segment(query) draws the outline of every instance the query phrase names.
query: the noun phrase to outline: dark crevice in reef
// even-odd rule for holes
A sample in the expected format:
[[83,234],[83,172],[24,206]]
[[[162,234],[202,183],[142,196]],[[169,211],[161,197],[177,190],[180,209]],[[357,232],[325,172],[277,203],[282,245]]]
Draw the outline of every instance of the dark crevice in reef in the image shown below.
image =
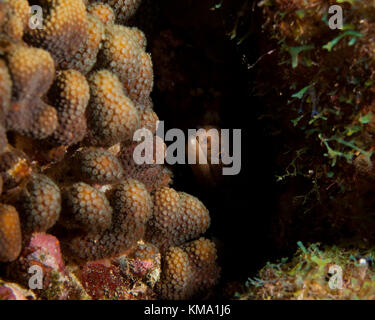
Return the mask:
[[[183,1],[165,0],[152,5],[154,14],[147,19],[136,23],[143,25],[148,37],[148,49],[152,54],[155,73],[155,85],[153,96],[156,111],[160,119],[165,121],[166,128],[196,128],[203,125],[214,125],[231,129],[238,128],[242,129],[242,169],[238,176],[224,178],[222,182],[208,188],[204,187],[194,176],[189,165],[177,165],[174,169],[174,187],[199,197],[211,211],[212,223],[207,235],[217,240],[219,250],[224,282],[231,280],[243,280],[262,266],[265,262],[278,255],[271,232],[271,219],[276,209],[275,162],[278,144],[268,131],[268,121],[259,121],[259,107],[262,102],[252,94],[254,71],[247,67],[259,58],[259,51],[256,45],[259,41],[257,35],[251,35],[246,41],[247,52],[243,52],[243,47],[230,40],[228,34],[236,20],[237,14],[243,5],[243,1],[232,1],[219,10],[209,10],[215,5],[215,1]],[[150,2],[143,3],[149,11]],[[251,27],[259,28],[259,24]]]

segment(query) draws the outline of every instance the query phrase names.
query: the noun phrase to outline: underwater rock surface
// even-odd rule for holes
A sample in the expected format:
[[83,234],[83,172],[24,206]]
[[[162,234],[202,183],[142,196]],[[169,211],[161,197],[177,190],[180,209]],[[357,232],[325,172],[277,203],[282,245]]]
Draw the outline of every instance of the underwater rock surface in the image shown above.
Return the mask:
[[254,278],[250,278],[246,284],[246,288],[244,293],[237,293],[236,297],[243,300],[250,299],[268,300],[272,299],[281,300],[375,300],[375,288],[374,251],[370,250],[344,249],[336,246],[320,248],[316,243],[306,248],[299,242],[300,247],[293,258],[289,261],[284,259],[278,263],[268,263]]

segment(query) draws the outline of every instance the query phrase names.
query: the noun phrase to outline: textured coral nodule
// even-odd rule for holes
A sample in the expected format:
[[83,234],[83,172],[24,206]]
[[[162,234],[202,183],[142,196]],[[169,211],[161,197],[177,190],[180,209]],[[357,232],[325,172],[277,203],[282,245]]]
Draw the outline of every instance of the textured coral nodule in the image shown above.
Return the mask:
[[73,165],[76,177],[85,182],[92,184],[107,184],[114,183],[118,182],[122,180],[124,176],[124,172],[120,162],[115,155],[108,151],[103,149],[93,148],[85,148],[79,152],[75,157]]
[[25,29],[28,23],[29,19],[30,6],[27,0],[5,0],[2,4],[6,9],[1,11],[4,15],[4,21],[0,21],[0,26],[2,25],[3,32],[11,38],[17,41],[21,40],[24,34]]
[[15,204],[19,211],[22,224],[22,228],[23,232],[27,233],[47,231],[50,228],[56,223],[60,216],[61,206],[61,197],[60,190],[56,184],[51,179],[44,175],[40,174],[33,174],[30,180],[22,190]]
[[109,5],[105,3],[96,2],[89,5],[87,9],[88,13],[95,17],[105,25],[114,23],[115,15],[113,9]]
[[60,66],[63,69],[74,69],[86,75],[91,71],[95,64],[97,60],[97,55],[100,49],[104,34],[104,27],[102,22],[94,15],[89,14],[87,18],[88,20],[87,26],[88,30],[88,36],[86,40],[82,42],[77,52],[72,56],[66,57],[61,61]]
[[[134,179],[128,179],[116,185],[115,185],[109,196],[112,205],[115,211],[115,222],[121,229],[126,230],[129,234],[134,234],[138,238],[136,241],[143,237],[145,223],[152,217],[153,203],[151,197],[144,184]],[[140,232],[138,236],[135,233]]]
[[157,123],[159,120],[158,116],[157,115],[153,109],[149,107],[140,110],[140,128],[145,128],[149,130],[154,134],[156,133],[157,127]]
[[154,199],[154,213],[148,225],[146,236],[146,240],[156,245],[164,250],[170,246],[174,246],[179,245],[189,240],[193,239],[202,234],[207,230],[211,223],[209,212],[200,200],[193,196],[182,192],[178,192],[171,188],[167,187],[163,187],[155,192]]
[[55,145],[63,145],[68,146],[80,142],[85,136],[87,127],[85,113],[89,98],[89,87],[85,77],[79,72],[73,69],[65,71],[59,71],[56,75],[54,82],[48,93],[49,100],[54,102],[54,105],[57,111],[58,121],[57,127],[49,139],[49,141]]
[[207,239],[201,238],[179,247],[172,247],[167,250],[163,257],[163,267],[160,281],[156,285],[156,289],[162,299],[175,300],[189,299],[198,297],[214,286],[217,282],[220,273],[220,269],[216,263],[217,256],[215,244]]
[[41,0],[40,4],[43,9],[43,28],[36,28],[32,29],[28,28],[25,37],[25,41],[29,44],[36,47],[42,48],[50,52],[55,61],[59,63],[64,59],[72,57],[79,49],[81,44],[86,41],[88,34],[87,30],[88,26],[86,8],[82,0]]
[[128,179],[115,186],[109,193],[108,197],[113,209],[112,223],[109,229],[101,233],[91,234],[75,237],[69,244],[69,250],[80,259],[87,260],[94,260],[114,256],[132,247],[137,241],[141,240],[144,234],[146,224],[152,214],[152,204],[151,197],[143,184],[133,179]]
[[154,192],[162,187],[168,187],[172,182],[172,172],[166,166],[156,163],[157,156],[164,157],[165,155],[164,151],[166,150],[164,142],[160,141],[164,147],[159,147],[156,145],[158,137],[155,136],[152,145],[154,151],[153,163],[149,164],[139,164],[134,161],[134,154],[135,148],[141,143],[135,142],[122,142],[120,146],[120,152],[118,153],[118,157],[124,169],[125,177],[133,178],[140,181],[145,184],[148,191],[150,192]]
[[135,13],[140,5],[142,1],[143,0],[106,0],[102,1],[102,2],[107,4],[111,6],[115,12],[116,18],[116,23],[121,24],[125,24],[129,18],[131,18]]
[[15,131],[21,134],[34,138],[41,139],[45,138],[51,134],[57,126],[57,114],[55,109],[43,102],[40,98],[48,89],[52,83],[55,72],[55,68],[54,63],[49,53],[41,49],[32,48],[22,45],[12,45],[7,54],[8,67],[12,81],[12,98],[10,107],[6,117],[6,128],[11,131]]
[[119,142],[124,141],[131,140],[135,131],[139,126],[139,116],[133,102],[124,94],[122,86],[117,77],[107,70],[101,70],[91,75],[89,79],[90,89],[91,95],[88,107],[88,118],[87,118],[89,133],[88,143],[93,145],[100,146],[109,147]]
[[153,87],[153,74],[152,61],[150,55],[145,52],[139,44],[139,38],[135,36],[133,30],[127,27],[118,25],[110,25],[105,28],[105,39],[103,45],[104,50],[100,53],[100,66],[109,70],[116,74],[123,85],[126,93],[132,100],[140,103],[144,102],[148,99]]
[[64,215],[61,220],[63,221],[64,225],[70,228],[76,227],[91,232],[98,233],[109,228],[112,222],[112,210],[107,199],[103,193],[96,189],[82,182],[73,185],[63,192],[63,199]]
[[0,207],[0,262],[7,262],[12,261],[16,259],[20,253],[22,246],[22,238],[20,221],[19,216],[17,211],[14,207],[9,205],[1,204]]

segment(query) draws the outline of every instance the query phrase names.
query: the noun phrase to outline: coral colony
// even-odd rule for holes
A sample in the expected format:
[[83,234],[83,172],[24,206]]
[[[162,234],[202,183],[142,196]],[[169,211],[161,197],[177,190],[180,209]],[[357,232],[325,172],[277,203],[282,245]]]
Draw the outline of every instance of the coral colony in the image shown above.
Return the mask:
[[[0,297],[10,299],[185,299],[205,296],[218,281],[220,273],[215,244],[212,240],[201,237],[210,226],[210,215],[204,204],[194,196],[171,188],[172,171],[152,156],[151,162],[140,164],[134,163],[133,154],[140,142],[133,141],[133,134],[140,129],[147,129],[154,139],[158,120],[150,95],[153,88],[153,67],[151,57],[146,51],[146,37],[139,28],[126,26],[128,19],[134,15],[141,1],[129,0],[88,1],[80,0],[43,0],[31,8],[27,0],[7,0],[0,2],[0,97],[1,115],[0,138],[0,174],[2,190],[0,209],[0,258],[5,270],[4,278],[0,280]],[[7,134],[12,136],[12,141],[7,141]]]

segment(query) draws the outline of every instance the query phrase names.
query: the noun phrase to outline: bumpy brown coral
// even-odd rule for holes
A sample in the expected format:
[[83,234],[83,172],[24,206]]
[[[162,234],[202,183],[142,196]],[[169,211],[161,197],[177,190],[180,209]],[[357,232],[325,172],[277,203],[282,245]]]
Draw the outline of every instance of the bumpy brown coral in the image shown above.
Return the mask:
[[125,28],[121,28],[121,31],[125,33],[129,37],[133,39],[139,46],[141,48],[146,51],[147,41],[145,34],[139,29],[135,27],[123,27]]
[[28,44],[45,49],[50,52],[55,61],[59,62],[72,56],[76,53],[83,42],[85,42],[88,35],[87,28],[87,17],[85,5],[81,0],[40,0],[40,4],[43,9],[43,28],[28,29],[25,36],[25,40]]
[[62,219],[64,225],[70,228],[80,228],[89,232],[102,232],[110,227],[112,220],[112,210],[107,199],[103,193],[96,189],[82,182],[74,184],[63,193],[63,201],[64,213]]
[[61,209],[61,196],[60,191],[54,182],[45,175],[37,174],[33,174],[30,181],[25,186],[15,204],[18,209],[22,223],[22,231],[28,233],[45,231],[52,227],[59,218]]
[[104,34],[104,27],[102,22],[96,17],[92,15],[88,15],[88,22],[87,26],[88,32],[88,36],[86,40],[80,45],[79,49],[73,56],[65,58],[61,61],[60,66],[63,69],[74,69],[81,72],[82,74],[86,74],[91,71],[97,60],[97,55],[99,51]]
[[[3,28],[7,18],[7,15],[9,11],[9,6],[5,2],[1,2],[0,5],[0,27]],[[0,31],[4,32],[3,30]]]
[[3,5],[7,8],[7,12],[3,28],[4,33],[15,40],[21,40],[23,36],[26,25],[27,26],[29,19],[30,8],[29,4],[27,0],[5,0]]
[[129,248],[142,238],[146,224],[152,213],[152,202],[149,194],[143,184],[135,180],[128,179],[115,187],[109,198],[114,210],[113,215],[113,222],[111,228],[100,234],[75,237],[69,244],[69,250],[76,256],[85,260],[93,260],[113,256]]
[[35,122],[31,124],[27,130],[23,132],[25,135],[29,135],[37,139],[42,139],[49,136],[53,133],[57,126],[57,117],[56,110],[52,107],[46,104],[41,101],[36,100],[30,107],[35,110],[39,108],[38,112],[34,112],[34,118]]
[[22,240],[20,224],[18,213],[14,207],[8,205],[0,204],[0,262],[5,262],[12,261],[16,259],[20,253],[21,249],[21,244]]
[[210,219],[209,212],[200,200],[192,196],[182,192],[178,192],[171,188],[164,187],[156,191],[154,198],[154,214],[148,225],[146,236],[146,240],[151,242],[164,250],[169,247],[175,245],[179,245],[204,233],[208,228],[210,224]]
[[13,45],[10,49],[7,55],[8,67],[9,68],[13,83],[13,100],[18,101],[28,100],[43,95],[49,88],[53,80],[55,72],[54,63],[50,55],[47,51],[40,49],[28,47],[24,45]]
[[110,200],[115,212],[115,224],[121,227],[121,229],[126,230],[128,237],[128,241],[134,243],[143,237],[145,230],[145,224],[150,218],[152,214],[153,203],[152,202],[151,197],[142,183],[133,179],[129,179],[115,186],[110,195]]
[[214,242],[208,239],[203,238],[182,245],[182,247],[187,254],[192,265],[194,276],[194,283],[195,289],[197,293],[201,292],[203,293],[208,290],[215,285],[219,277],[220,273],[220,269],[216,262],[217,258],[217,252],[216,247]]
[[87,125],[86,124],[85,112],[89,98],[89,87],[84,76],[77,71],[73,70],[68,70],[66,71],[58,72],[55,80],[48,94],[50,100],[53,101],[57,111],[58,119],[58,126],[49,139],[49,141],[55,145],[64,145],[68,146],[77,143],[83,139],[86,132]]
[[12,84],[10,75],[8,69],[4,60],[0,60],[0,109],[3,114],[2,117],[5,116],[8,111],[10,104],[12,89]]
[[215,285],[219,276],[220,270],[216,263],[216,248],[214,243],[207,239],[201,238],[179,247],[170,247],[163,258],[163,269],[160,281],[156,284],[156,289],[159,293],[162,299],[176,300],[177,299],[189,299],[203,294]]
[[6,118],[7,129],[15,131],[30,137],[42,139],[48,136],[53,132],[57,125],[57,117],[56,110],[52,107],[44,103],[40,98],[48,89],[52,83],[55,71],[54,63],[49,53],[41,49],[31,48],[21,45],[13,45],[10,49],[7,55],[8,66],[13,83],[12,92],[13,92],[11,106]]
[[[165,148],[156,148],[156,136],[154,139],[155,143],[154,142],[153,148],[154,152],[153,163],[149,164],[146,163],[142,164],[135,163],[133,155],[135,150],[140,143],[134,142],[122,142],[120,151],[119,155],[118,155],[124,169],[125,175],[126,177],[130,177],[138,180],[142,182],[146,185],[148,191],[153,192],[158,189],[162,187],[167,186],[172,182],[172,174],[170,170],[166,167],[161,164],[156,163],[157,157],[157,153],[165,152]],[[151,124],[144,123],[144,125],[150,127]],[[164,142],[160,141],[163,147],[165,147]],[[164,158],[164,154],[160,155],[159,156]]]
[[30,12],[30,8],[29,4],[27,0],[5,0],[4,2],[9,4],[9,7],[13,15],[17,16],[22,22],[24,26],[29,22]]
[[132,102],[123,92],[122,86],[117,77],[107,70],[103,70],[97,72],[90,76],[89,80],[91,96],[88,108],[88,128],[90,129],[88,143],[100,146],[111,146],[119,142],[132,139],[133,133],[139,126],[139,115]]
[[74,167],[75,176],[81,180],[93,184],[107,184],[119,182],[123,177],[123,169],[118,159],[110,152],[102,149],[92,148],[84,148],[83,150],[79,151],[77,155],[75,156]]
[[97,18],[105,25],[114,23],[115,17],[113,10],[108,4],[97,2],[96,2],[92,4],[87,8],[88,13],[96,17]]
[[215,244],[210,240],[203,238],[199,239],[183,245],[184,250],[188,253],[189,257],[194,264],[198,267],[204,267],[211,263],[211,262],[216,260],[217,256]]
[[133,36],[133,31],[129,31],[128,27],[117,25],[111,25],[106,27],[105,32],[105,39],[103,43],[104,48],[100,56],[100,65],[116,74],[123,85],[125,89],[125,93],[133,100],[141,103],[148,99],[153,87],[153,73],[151,57],[139,46],[139,39]]
[[116,17],[116,23],[122,24],[126,23],[128,19],[134,15],[140,4],[141,4],[142,0],[105,0],[101,2],[107,3],[114,9]]
[[163,266],[163,272],[161,280],[157,283],[156,288],[162,298],[171,300],[186,299],[192,296],[192,282],[193,274],[190,266],[188,254],[182,249],[178,247],[173,247],[168,250],[164,257]]
[[10,106],[11,96],[12,84],[9,72],[4,60],[0,60],[0,154],[5,150],[7,143],[6,133],[5,128],[5,117],[7,113]]
[[157,127],[157,123],[159,120],[159,119],[157,115],[154,110],[150,107],[148,107],[139,111],[140,113],[140,128],[145,128],[149,130],[154,134],[155,134]]

